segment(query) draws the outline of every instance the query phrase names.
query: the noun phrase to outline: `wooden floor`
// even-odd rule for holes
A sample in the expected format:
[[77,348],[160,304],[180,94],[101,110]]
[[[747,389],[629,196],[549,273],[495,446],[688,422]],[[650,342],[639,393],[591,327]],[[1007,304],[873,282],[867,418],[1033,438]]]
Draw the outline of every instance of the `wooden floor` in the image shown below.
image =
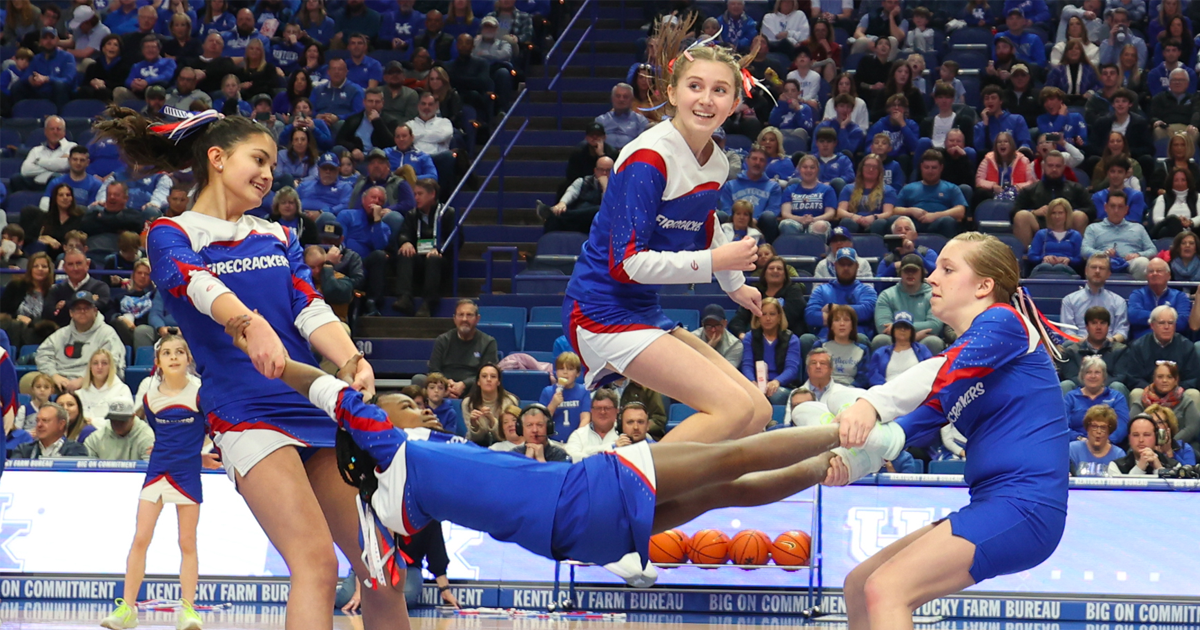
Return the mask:
[[[798,619],[793,625],[783,620],[768,621],[760,617],[721,617],[718,623],[704,623],[708,615],[654,615],[662,619],[638,622],[633,614],[628,621],[598,621],[528,617],[505,619],[468,616],[442,616],[412,617],[412,630],[739,630],[750,626],[769,625],[789,628],[793,630],[830,630],[846,627],[842,624],[803,625]],[[99,628],[98,620],[111,611],[111,606],[93,603],[7,601],[0,605],[0,626],[5,630],[76,630]],[[202,613],[206,630],[284,630],[283,608],[276,606],[240,606],[230,610]],[[166,612],[142,612],[139,628],[173,630],[175,621],[175,614]],[[333,627],[338,630],[363,630],[362,617],[338,615],[333,617]]]

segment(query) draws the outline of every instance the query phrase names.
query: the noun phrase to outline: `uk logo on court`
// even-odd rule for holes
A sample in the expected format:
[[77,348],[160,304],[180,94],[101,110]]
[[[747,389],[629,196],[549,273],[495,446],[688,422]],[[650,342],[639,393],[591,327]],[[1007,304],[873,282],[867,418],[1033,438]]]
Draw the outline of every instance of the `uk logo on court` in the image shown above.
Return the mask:
[[855,562],[863,562],[889,545],[939,518],[943,518],[954,510],[949,508],[860,507],[849,509],[847,520],[847,527],[851,533],[849,551]]
[[13,494],[0,494],[0,571],[22,571],[24,567],[24,560],[16,556],[9,546],[16,539],[29,533],[31,529],[31,521],[25,520],[5,520],[5,512],[13,501]]

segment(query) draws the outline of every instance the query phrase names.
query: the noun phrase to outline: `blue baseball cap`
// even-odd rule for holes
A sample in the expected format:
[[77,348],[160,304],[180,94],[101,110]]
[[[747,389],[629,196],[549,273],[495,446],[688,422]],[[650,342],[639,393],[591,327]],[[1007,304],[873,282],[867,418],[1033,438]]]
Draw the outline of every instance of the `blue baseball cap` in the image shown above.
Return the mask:
[[909,312],[901,311],[894,313],[892,325],[904,324],[913,327],[913,317]]
[[855,249],[851,247],[844,247],[837,250],[836,258],[835,260],[839,261],[843,259],[848,259],[856,262],[858,261]]
[[723,139],[726,138],[726,133],[723,127],[718,127],[712,132],[712,137],[721,138]]
[[847,240],[852,240],[850,233],[845,227],[835,227],[828,232],[826,242],[828,244],[837,238],[843,238]]
[[329,166],[336,168],[340,167],[340,160],[331,152],[326,152],[321,155],[317,161],[317,165],[319,168]]
[[70,306],[73,308],[76,304],[83,302],[91,306],[96,306],[96,301],[91,291],[85,291],[81,290],[76,292],[72,298]]

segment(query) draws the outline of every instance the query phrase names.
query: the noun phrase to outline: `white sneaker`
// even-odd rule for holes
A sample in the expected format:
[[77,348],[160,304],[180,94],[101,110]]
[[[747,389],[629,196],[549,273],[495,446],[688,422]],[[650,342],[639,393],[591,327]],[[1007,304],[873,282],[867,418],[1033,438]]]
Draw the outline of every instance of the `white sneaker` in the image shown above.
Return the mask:
[[866,391],[859,388],[847,387],[845,388],[840,388],[828,395],[824,401],[829,411],[836,415],[865,395]]
[[841,447],[836,448],[831,451],[840,457],[848,469],[851,483],[880,470],[884,461],[890,461],[896,458],[904,447],[906,440],[903,428],[894,422],[889,423],[877,423],[870,433],[863,447],[849,449]]
[[624,579],[629,586],[636,588],[649,588],[656,583],[658,575],[657,568],[651,564],[644,563],[637,552],[630,552],[616,562],[603,565],[605,569]]
[[810,401],[794,406],[791,412],[791,423],[797,427],[814,427],[827,424],[833,424],[835,421],[835,414],[829,411],[825,403]]

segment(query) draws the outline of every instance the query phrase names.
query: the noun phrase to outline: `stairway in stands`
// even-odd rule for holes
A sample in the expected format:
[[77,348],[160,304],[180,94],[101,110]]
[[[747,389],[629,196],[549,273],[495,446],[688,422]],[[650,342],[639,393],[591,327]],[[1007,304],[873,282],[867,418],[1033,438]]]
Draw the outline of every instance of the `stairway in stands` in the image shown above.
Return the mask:
[[[643,36],[641,2],[634,0],[598,0],[600,18],[560,79],[563,105],[558,104],[558,86],[551,92],[547,86],[590,23],[593,9],[589,7],[565,36],[551,61],[549,72],[541,65],[529,67],[526,84],[529,91],[477,168],[475,181],[482,182],[527,116],[530,123],[513,146],[500,171],[484,189],[464,226],[465,243],[458,256],[458,296],[475,298],[482,292],[486,272],[483,254],[490,246],[515,246],[521,252],[516,271],[525,270],[524,258],[532,256],[543,228],[534,208],[538,199],[552,206],[565,175],[567,158],[583,140],[586,125],[610,108],[610,89],[624,79],[635,53],[637,40]],[[355,337],[370,340],[371,347],[360,347],[382,375],[424,371],[423,359],[428,357],[427,341],[452,328],[453,299],[445,299],[433,318],[359,317]],[[511,292],[509,255],[499,255],[494,263],[492,293]],[[478,189],[465,186],[453,204],[461,213]],[[414,355],[425,352],[419,363]]]

